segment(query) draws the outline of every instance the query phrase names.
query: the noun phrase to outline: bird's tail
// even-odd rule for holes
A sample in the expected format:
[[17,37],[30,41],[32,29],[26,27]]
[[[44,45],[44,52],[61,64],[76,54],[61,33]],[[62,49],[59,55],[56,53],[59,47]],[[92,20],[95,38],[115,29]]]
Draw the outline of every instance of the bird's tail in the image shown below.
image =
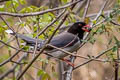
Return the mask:
[[24,35],[23,34],[15,33],[10,33],[11,35],[15,35],[17,37],[25,41],[27,45],[34,46],[35,46],[37,41],[38,46],[38,48],[40,48],[45,44],[44,41],[44,40],[32,38]]

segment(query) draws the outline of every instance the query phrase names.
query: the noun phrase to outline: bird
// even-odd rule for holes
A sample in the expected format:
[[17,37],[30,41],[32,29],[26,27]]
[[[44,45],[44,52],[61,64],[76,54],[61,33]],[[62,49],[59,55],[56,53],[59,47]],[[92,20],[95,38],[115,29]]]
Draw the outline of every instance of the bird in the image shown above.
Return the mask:
[[[61,48],[67,51],[72,53],[73,52],[77,50],[82,42],[81,41],[83,38],[85,32],[90,32],[91,29],[89,25],[88,25],[84,22],[75,22],[74,24],[73,22],[73,26],[72,24],[69,29],[53,37],[49,43],[49,44],[59,48]],[[38,47],[37,48],[39,51],[43,46],[44,45],[46,40],[37,39],[28,37],[23,35],[24,34],[12,33],[12,35],[15,35],[23,40],[28,44],[26,45],[35,46],[36,44],[36,39],[37,41],[38,46],[37,44]],[[59,50],[57,50],[54,48],[50,46],[46,46],[45,51],[51,55],[52,56],[57,58],[62,59],[68,55],[68,54],[65,53]],[[67,62],[66,59],[65,61]]]

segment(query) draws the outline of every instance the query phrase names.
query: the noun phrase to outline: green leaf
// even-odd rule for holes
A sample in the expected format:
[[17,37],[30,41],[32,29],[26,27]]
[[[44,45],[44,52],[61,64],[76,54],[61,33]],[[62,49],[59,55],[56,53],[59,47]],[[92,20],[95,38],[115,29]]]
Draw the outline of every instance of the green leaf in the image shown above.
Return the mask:
[[0,11],[4,11],[4,9],[5,5],[0,5]]
[[120,0],[117,0],[119,5],[120,5]]
[[114,52],[118,50],[118,47],[116,46],[114,46],[112,50],[112,52]]
[[117,36],[114,36],[115,44],[116,42],[117,46],[120,46],[120,41],[115,37]]
[[96,31],[97,34],[102,34],[105,30],[105,25],[103,23],[100,28],[99,26]]
[[22,8],[19,12],[21,13],[25,13],[26,12],[26,8]]
[[109,15],[110,18],[113,18],[113,16],[111,12]]
[[80,40],[83,42],[89,42],[86,40]]
[[19,2],[23,5],[27,3],[26,0],[19,0]]
[[103,29],[105,29],[105,25],[103,23],[101,27]]
[[16,8],[20,5],[19,4],[18,0],[12,0],[12,2],[15,8]]
[[55,17],[55,15],[53,13],[49,12],[48,11],[48,15],[52,16],[50,17]]
[[88,41],[92,44],[94,44],[96,40],[95,38],[92,38]]
[[19,25],[22,27],[24,27],[26,23],[27,22],[23,22]]
[[4,28],[0,26],[0,32],[1,34],[4,30]]
[[51,78],[49,74],[42,70],[40,70],[37,72],[37,76],[42,76],[42,80],[51,80]]
[[64,3],[64,4],[67,3],[67,0],[62,0],[60,1]]
[[40,9],[35,6],[28,6],[30,7],[22,8],[19,12],[23,13],[34,12],[39,10]]
[[11,1],[7,1],[5,4],[6,9],[7,8],[11,5]]
[[92,24],[96,24],[97,21],[95,20],[91,21],[94,23]]
[[45,39],[45,36],[43,34],[38,37],[41,39]]
[[42,80],[51,80],[51,79],[49,75],[49,73],[48,75],[47,73],[43,75]]
[[108,43],[109,46],[111,44],[113,39],[111,38]]
[[87,25],[88,23],[89,25],[90,19],[89,17],[85,17],[84,21]]
[[29,50],[29,46],[26,46],[22,49],[26,50]]
[[37,73],[37,76],[40,76],[44,74],[45,72],[43,70],[39,70]]

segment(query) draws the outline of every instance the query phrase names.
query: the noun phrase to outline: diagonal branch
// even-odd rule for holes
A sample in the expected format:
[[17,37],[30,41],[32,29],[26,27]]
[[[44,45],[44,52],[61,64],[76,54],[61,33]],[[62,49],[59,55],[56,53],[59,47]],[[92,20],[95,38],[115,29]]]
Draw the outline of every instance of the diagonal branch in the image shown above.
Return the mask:
[[83,63],[78,65],[75,67],[74,67],[73,71],[74,70],[92,61],[93,61],[93,60],[98,58],[105,54],[107,54],[105,53],[113,49],[114,46],[100,53],[97,53],[100,55],[98,55],[94,58],[87,61]]
[[[0,76],[0,80],[2,80],[11,73],[14,72],[14,71],[18,65],[19,64],[15,64],[14,66],[13,64],[13,67]],[[27,53],[23,54],[17,61],[18,63],[22,61],[22,60],[26,58],[27,54]]]
[[0,63],[0,67],[9,62],[17,55],[18,55],[18,53],[24,48],[22,48],[19,50],[13,55],[6,60],[4,62]]
[[85,8],[83,16],[83,20],[84,20],[87,14],[88,10],[91,0],[88,0],[86,5]]
[[43,29],[42,30],[39,34],[38,32],[38,36],[39,36],[43,33],[52,25],[64,14],[65,10],[63,10],[63,12],[59,14],[56,18],[57,19],[55,19]]
[[0,0],[0,3],[8,1],[11,1],[9,0]]

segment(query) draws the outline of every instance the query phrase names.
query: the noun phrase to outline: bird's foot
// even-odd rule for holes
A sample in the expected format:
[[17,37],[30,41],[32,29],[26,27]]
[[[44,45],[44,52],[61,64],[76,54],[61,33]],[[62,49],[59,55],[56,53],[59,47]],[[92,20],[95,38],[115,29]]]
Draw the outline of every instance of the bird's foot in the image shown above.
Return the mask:
[[61,59],[69,65],[73,67],[74,67],[74,63],[71,62],[67,59],[63,59],[65,58]]

